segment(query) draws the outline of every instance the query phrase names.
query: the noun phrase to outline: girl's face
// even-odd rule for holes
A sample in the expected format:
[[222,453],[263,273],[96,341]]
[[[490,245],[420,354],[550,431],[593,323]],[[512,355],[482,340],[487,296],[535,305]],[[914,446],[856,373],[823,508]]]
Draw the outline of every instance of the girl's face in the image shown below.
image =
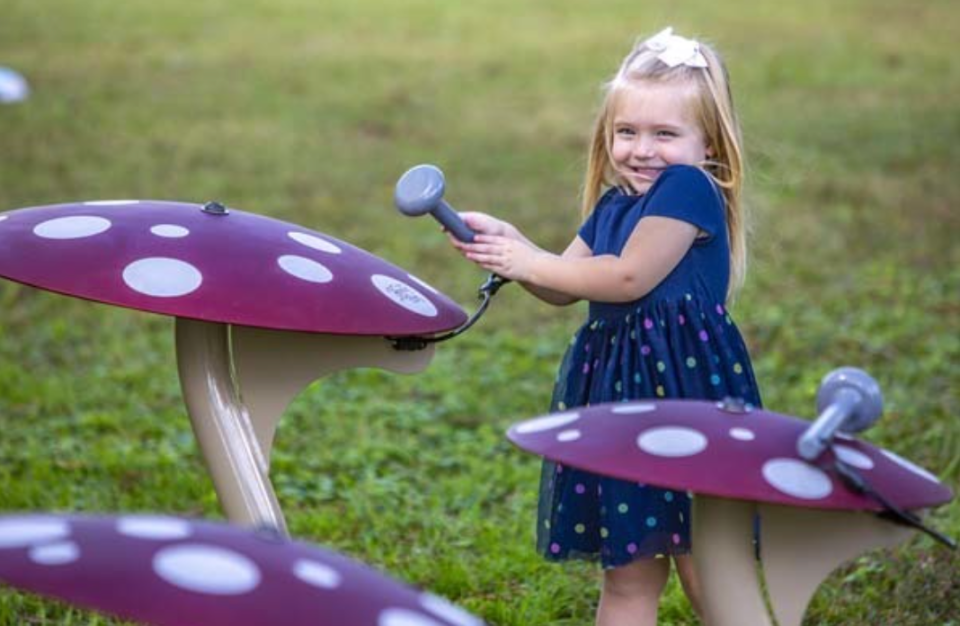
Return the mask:
[[625,87],[617,96],[613,118],[611,155],[613,166],[635,194],[644,194],[666,167],[677,164],[700,165],[712,153],[701,127],[694,117],[688,88],[674,83],[645,82],[636,87]]

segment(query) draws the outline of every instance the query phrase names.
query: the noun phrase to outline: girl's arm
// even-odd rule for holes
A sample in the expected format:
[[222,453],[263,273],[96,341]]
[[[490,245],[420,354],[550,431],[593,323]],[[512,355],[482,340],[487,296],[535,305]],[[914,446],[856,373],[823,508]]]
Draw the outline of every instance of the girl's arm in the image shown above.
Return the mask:
[[[524,280],[516,279],[519,284],[530,293],[542,301],[558,306],[566,306],[578,302],[581,298],[572,294]],[[591,258],[592,252],[585,242],[578,235],[560,256],[553,255],[536,247],[540,253],[558,258],[568,260]]]
[[[524,284],[534,295],[539,290],[560,294],[567,298],[607,302],[629,302],[646,295],[676,267],[693,244],[699,232],[697,227],[685,221],[659,216],[649,216],[639,221],[620,255],[583,256],[576,239],[562,256],[548,253],[521,239],[501,235],[479,234],[473,244],[464,244],[461,248],[466,257],[488,270]],[[579,245],[586,249],[587,245],[580,240]]]
[[[544,254],[550,254],[537,246],[512,224],[495,218],[487,214],[474,212],[464,212],[459,215],[468,226],[480,236],[489,236],[498,237],[516,242]],[[526,281],[516,280],[522,287],[537,298],[547,303],[559,306],[565,306],[580,301],[579,297]],[[565,250],[558,258],[569,259],[590,257],[592,253],[590,249],[579,237],[575,237]],[[470,259],[467,250],[471,249],[471,244],[465,244],[448,234],[451,243]]]

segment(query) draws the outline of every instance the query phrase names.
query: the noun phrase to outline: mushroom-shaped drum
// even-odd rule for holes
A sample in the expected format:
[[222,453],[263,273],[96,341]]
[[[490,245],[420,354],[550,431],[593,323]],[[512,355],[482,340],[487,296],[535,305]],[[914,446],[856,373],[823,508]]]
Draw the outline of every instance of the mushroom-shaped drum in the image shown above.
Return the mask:
[[455,328],[465,321],[465,314],[455,303],[409,273],[341,240],[286,222],[209,203],[205,205],[152,201],[105,201],[35,207],[0,214],[0,276],[46,290],[126,307],[191,319],[272,329],[344,335],[427,335]]
[[[538,418],[513,425],[507,436],[520,447],[555,461],[608,476],[724,498],[828,509],[882,511],[878,501],[847,489],[836,474],[801,459],[795,444],[810,424],[805,420],[731,403],[675,401],[606,404]],[[843,435],[821,459],[828,468],[836,458],[861,471],[873,487],[905,509],[919,509],[946,503],[952,498],[950,489],[929,472],[891,452]]]
[[771,624],[754,566],[753,519],[759,511],[763,565],[767,588],[780,626],[799,625],[808,600],[821,580],[836,566],[872,546],[895,544],[904,538],[904,527],[883,521],[872,513],[886,510],[877,499],[848,488],[836,471],[837,461],[858,473],[873,491],[903,511],[943,505],[952,498],[951,490],[928,471],[895,454],[841,433],[814,465],[801,458],[796,445],[810,422],[732,402],[674,401],[612,403],[544,416],[512,425],[507,436],[519,447],[556,462],[603,475],[694,493],[692,544],[701,580],[709,625]]
[[448,298],[404,270],[347,243],[300,226],[210,203],[204,205],[174,202],[135,200],[71,203],[22,209],[0,214],[0,276],[49,291],[136,309],[175,316],[179,373],[190,417],[224,508],[232,521],[283,528],[284,521],[268,478],[270,452],[278,418],[295,395],[314,380],[330,372],[351,367],[374,366],[401,372],[415,372],[426,366],[433,354],[432,347],[417,351],[395,350],[393,337],[427,336],[453,329],[466,321],[466,314]]
[[482,621],[437,596],[413,589],[337,553],[282,538],[272,533],[259,533],[224,524],[153,516],[98,517],[42,515],[0,516],[0,583],[128,619],[160,626],[199,624],[206,626],[258,626],[276,624],[294,626],[480,626]]

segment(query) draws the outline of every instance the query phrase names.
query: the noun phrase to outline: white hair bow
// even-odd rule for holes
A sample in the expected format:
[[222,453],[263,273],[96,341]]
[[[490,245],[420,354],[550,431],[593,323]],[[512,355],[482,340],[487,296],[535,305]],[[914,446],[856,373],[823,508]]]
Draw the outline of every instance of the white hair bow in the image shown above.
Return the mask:
[[646,41],[646,46],[651,50],[658,53],[657,58],[671,68],[682,64],[690,67],[707,68],[707,60],[700,51],[700,46],[697,41],[673,34],[673,27],[668,27]]

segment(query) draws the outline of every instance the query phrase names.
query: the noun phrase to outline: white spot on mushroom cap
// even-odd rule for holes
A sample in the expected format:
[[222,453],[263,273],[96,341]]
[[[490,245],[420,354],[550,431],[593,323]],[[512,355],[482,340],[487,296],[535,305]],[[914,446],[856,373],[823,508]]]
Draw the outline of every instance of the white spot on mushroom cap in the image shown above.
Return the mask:
[[0,222],[4,221],[4,220],[8,219],[9,216],[4,215],[0,215]]
[[640,449],[649,454],[662,457],[684,457],[696,455],[708,447],[707,437],[700,432],[692,428],[675,426],[661,426],[648,429],[641,433],[637,439],[637,444]]
[[582,435],[581,431],[577,429],[569,429],[559,433],[556,438],[558,442],[570,442],[575,441],[580,439]]
[[188,236],[190,233],[189,229],[178,225],[168,224],[159,224],[150,228],[151,233],[157,236],[165,238],[182,238]]
[[203,280],[202,274],[193,265],[176,259],[160,257],[150,257],[133,262],[124,269],[122,276],[125,283],[132,289],[142,294],[157,297],[176,297],[186,295],[199,288]]
[[411,274],[408,274],[408,277],[416,283],[421,286],[435,294],[439,294],[439,291],[432,286],[421,279]]
[[905,469],[923,478],[936,484],[940,484],[939,479],[933,474],[921,467],[907,460],[892,452],[882,448],[881,451],[885,456]]
[[776,458],[768,461],[762,466],[762,473],[766,481],[777,490],[796,498],[811,500],[818,500],[828,497],[833,491],[833,483],[827,474],[818,468],[797,459],[785,458]]
[[875,465],[872,459],[865,454],[851,447],[842,445],[834,445],[833,450],[837,457],[843,462],[857,468],[867,470],[873,469]]
[[174,518],[155,516],[138,516],[134,517],[123,517],[117,521],[117,532],[126,536],[151,540],[164,540],[183,539],[192,535],[191,527],[186,521]]
[[400,608],[388,608],[379,614],[377,621],[377,626],[443,626],[445,625],[423,614],[406,609]]
[[308,282],[319,283],[325,283],[330,282],[333,278],[332,272],[323,265],[309,258],[293,255],[285,255],[278,258],[277,262],[281,269],[287,273],[295,277]]
[[629,404],[619,405],[612,408],[610,412],[617,414],[635,414],[651,412],[656,410],[656,405],[648,403],[631,403]]
[[28,557],[36,563],[41,565],[54,566],[65,565],[77,561],[80,556],[80,551],[79,547],[76,543],[67,541],[58,543],[38,546],[33,547],[29,552]]
[[60,240],[80,239],[93,236],[106,231],[111,227],[111,222],[103,217],[79,215],[56,218],[44,221],[34,227],[33,232],[36,236],[47,239]]
[[246,593],[256,588],[261,579],[261,573],[253,561],[236,552],[217,547],[198,544],[182,544],[160,550],[153,558],[153,570],[165,581],[180,588],[198,593],[217,595],[237,595]]
[[579,413],[573,412],[550,415],[525,421],[518,424],[515,428],[516,433],[525,434],[555,429],[572,423],[580,419]]
[[325,564],[300,558],[294,565],[293,570],[294,575],[302,581],[312,586],[324,589],[333,589],[339,586],[342,582],[342,578],[341,574],[331,567]]
[[434,304],[418,291],[405,283],[385,275],[376,274],[371,277],[371,281],[378,290],[391,301],[414,313],[427,317],[435,317],[439,314]]
[[139,204],[140,200],[102,200],[100,201],[92,201],[84,202],[83,205],[94,206],[118,206],[135,204]]
[[300,232],[292,231],[288,233],[288,237],[300,244],[316,250],[332,254],[339,254],[342,252],[341,248],[330,242],[317,236]]
[[752,430],[742,427],[734,427],[729,430],[729,435],[733,438],[742,441],[751,441],[755,439],[755,434]]
[[61,540],[70,534],[70,527],[65,521],[56,519],[36,516],[20,517],[0,521],[0,549],[9,548],[19,548]]
[[420,598],[421,605],[429,612],[448,621],[456,626],[482,626],[483,622],[463,609],[450,603],[445,599],[430,593],[423,593]]

